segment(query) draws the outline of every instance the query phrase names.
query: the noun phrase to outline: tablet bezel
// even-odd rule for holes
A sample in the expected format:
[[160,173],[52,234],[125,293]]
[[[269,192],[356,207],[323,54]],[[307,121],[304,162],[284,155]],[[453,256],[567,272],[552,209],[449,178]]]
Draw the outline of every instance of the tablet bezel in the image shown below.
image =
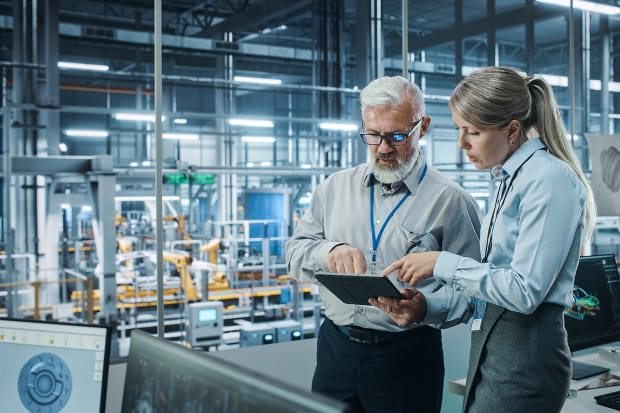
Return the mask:
[[378,274],[352,274],[321,271],[315,273],[315,279],[346,304],[369,305],[368,298],[376,298],[380,296],[395,298],[404,298],[400,293],[398,289],[389,278]]

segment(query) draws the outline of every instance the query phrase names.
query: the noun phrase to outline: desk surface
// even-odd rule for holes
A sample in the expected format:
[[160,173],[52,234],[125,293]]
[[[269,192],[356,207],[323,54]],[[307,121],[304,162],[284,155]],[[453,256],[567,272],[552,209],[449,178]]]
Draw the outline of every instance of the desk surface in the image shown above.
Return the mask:
[[[561,413],[583,413],[588,412],[599,413],[609,413],[618,411],[597,404],[594,399],[596,395],[608,393],[616,391],[620,391],[620,385],[593,389],[583,389],[583,387],[600,379],[603,375],[599,375],[579,380],[572,380],[570,388],[577,391],[576,397],[567,399]],[[599,349],[609,348],[609,346],[602,346],[599,348],[591,349],[576,353],[574,358],[579,361],[609,367],[610,373],[620,376],[620,356],[614,356],[618,359],[611,360],[601,358],[598,353]],[[465,383],[465,378],[450,380],[447,387],[450,392],[455,394],[464,395]],[[614,343],[616,349],[620,343]]]

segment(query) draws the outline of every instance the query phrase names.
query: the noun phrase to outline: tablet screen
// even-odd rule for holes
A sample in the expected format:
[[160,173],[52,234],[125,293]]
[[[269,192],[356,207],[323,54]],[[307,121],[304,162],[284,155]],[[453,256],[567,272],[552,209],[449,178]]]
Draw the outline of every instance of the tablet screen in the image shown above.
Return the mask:
[[403,298],[397,287],[393,284],[389,278],[381,275],[373,274],[350,274],[327,272],[317,272],[314,277],[342,301],[348,304],[369,305],[368,298],[376,298],[380,296],[398,298]]

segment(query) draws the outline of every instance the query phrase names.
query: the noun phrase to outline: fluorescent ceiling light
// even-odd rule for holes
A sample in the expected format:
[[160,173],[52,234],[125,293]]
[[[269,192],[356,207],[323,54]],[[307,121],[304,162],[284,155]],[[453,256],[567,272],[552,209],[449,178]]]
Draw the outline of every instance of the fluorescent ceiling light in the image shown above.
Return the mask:
[[311,168],[311,164],[302,164],[300,167],[303,169],[309,169]]
[[[592,12],[604,14],[609,15],[614,15],[620,13],[620,7],[597,3],[589,1],[573,0],[573,8],[577,9],[586,10]],[[570,7],[571,0],[536,0],[540,3],[551,4],[561,6]]]
[[175,118],[173,121],[174,124],[187,124],[187,119],[183,118]]
[[[620,82],[608,82],[608,90],[611,92],[620,92]],[[590,82],[590,89],[600,91],[601,89],[601,81],[597,79],[591,79]]]
[[247,162],[246,165],[248,167],[253,167],[256,165],[252,162]]
[[106,71],[110,70],[108,65],[95,64],[91,64],[72,62],[59,61],[57,64],[58,67],[64,69],[76,69],[80,70],[101,71]]
[[347,123],[327,122],[323,122],[319,124],[319,128],[322,129],[327,130],[350,131],[356,131],[358,130],[358,126],[357,124]]
[[102,130],[86,130],[72,129],[68,129],[64,131],[65,135],[72,137],[85,137],[100,138],[104,138],[109,136],[109,132]]
[[269,120],[244,119],[237,118],[233,118],[228,120],[230,125],[241,126],[266,127],[274,127],[273,121]]
[[534,76],[539,76],[541,77],[548,82],[551,86],[566,87],[568,86],[568,77],[566,76],[557,75],[545,74],[538,74]]
[[[138,195],[134,196],[114,196],[115,201],[154,201],[156,197],[153,195],[145,195],[141,196]],[[176,195],[171,195],[167,196],[162,196],[162,200],[167,201],[176,201],[180,200],[180,196]]]
[[263,84],[268,85],[279,85],[283,82],[280,79],[270,78],[251,77],[245,76],[234,76],[234,81],[245,83]]
[[138,166],[138,162],[134,161],[130,162],[129,166],[132,167],[136,167]]
[[[562,87],[568,87],[568,77],[559,75],[539,74],[535,75],[544,78],[551,86]],[[590,79],[590,89],[592,90],[601,91],[601,81],[598,79]],[[620,82],[608,82],[608,90],[611,92],[620,92]]]
[[261,136],[243,136],[241,141],[248,143],[274,143],[275,141],[275,137]]
[[58,148],[61,153],[67,152],[68,148],[66,144],[61,142],[60,144],[59,142]]
[[198,134],[186,133],[163,133],[162,136],[163,139],[185,140],[196,140],[200,139]]
[[273,164],[269,161],[263,161],[259,164],[262,166],[267,167],[272,165]]
[[[147,113],[125,113],[121,112],[113,114],[113,117],[118,120],[129,121],[138,121],[155,122],[155,115]],[[162,121],[166,119],[162,116]]]
[[142,166],[149,167],[147,166],[151,166],[151,162],[148,160],[142,161]]

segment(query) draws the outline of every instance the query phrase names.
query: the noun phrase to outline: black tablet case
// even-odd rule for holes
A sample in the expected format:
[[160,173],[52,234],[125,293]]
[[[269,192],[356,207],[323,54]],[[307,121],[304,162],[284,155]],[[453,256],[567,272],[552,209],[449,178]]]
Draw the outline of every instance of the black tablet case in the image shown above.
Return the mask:
[[317,272],[315,275],[316,280],[326,287],[342,301],[347,304],[369,305],[368,298],[376,298],[380,296],[387,297],[402,298],[400,292],[390,279],[384,276],[375,274],[348,274],[328,272]]

